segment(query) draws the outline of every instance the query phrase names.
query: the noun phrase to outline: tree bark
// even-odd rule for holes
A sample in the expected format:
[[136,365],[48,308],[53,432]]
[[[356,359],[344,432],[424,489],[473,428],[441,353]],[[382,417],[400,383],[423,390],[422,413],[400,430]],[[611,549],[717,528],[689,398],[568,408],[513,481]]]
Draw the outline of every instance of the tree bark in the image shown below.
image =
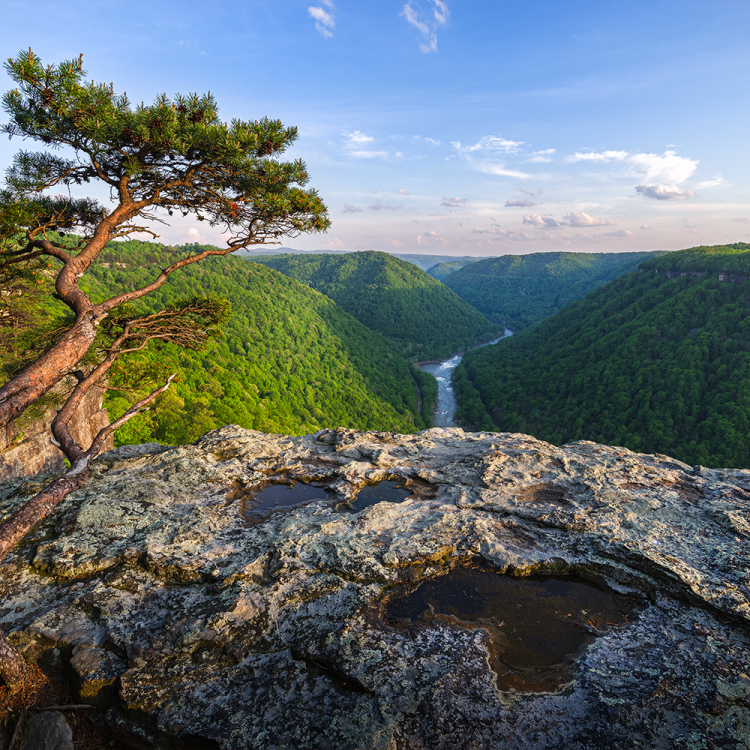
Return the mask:
[[67,374],[76,369],[80,361],[90,348],[96,336],[96,328],[93,311],[85,314],[49,349],[34,362],[29,364],[0,389],[0,429],[22,414],[30,405],[47,392]]
[[87,453],[66,474],[54,481],[17,511],[0,528],[0,563],[7,554],[28,532],[33,526],[52,512],[67,495],[83,487],[89,475],[89,465],[94,456]]

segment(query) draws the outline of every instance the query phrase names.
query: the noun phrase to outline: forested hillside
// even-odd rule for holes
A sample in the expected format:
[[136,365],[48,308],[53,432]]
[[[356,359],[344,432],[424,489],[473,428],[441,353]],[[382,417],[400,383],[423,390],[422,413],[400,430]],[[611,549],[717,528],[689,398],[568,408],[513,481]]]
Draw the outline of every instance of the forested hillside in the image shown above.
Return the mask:
[[431,277],[443,282],[444,282],[447,277],[456,271],[470,264],[478,261],[480,259],[474,258],[470,259],[465,259],[440,262],[430,267],[427,272]]
[[386,337],[409,359],[421,361],[442,359],[499,335],[502,331],[446,287],[412,264],[382,252],[367,251],[338,255],[295,255],[256,257],[251,260],[273,268],[323,293],[372,330]]
[[535,328],[466,355],[453,376],[460,407],[457,417],[475,425],[491,425],[487,411],[499,430],[525,432],[558,444],[580,439],[625,446],[638,451],[663,453],[697,465],[750,468],[750,244],[739,243],[720,247],[701,247],[665,255],[642,265],[640,273],[631,273],[603,286]]
[[443,282],[465,300],[495,322],[514,331],[520,331],[537,324],[604,283],[636,269],[639,264],[653,257],[656,253],[587,253],[549,252],[519,256],[509,255],[477,261],[456,270],[444,277]]
[[[232,256],[204,261],[175,273],[161,289],[142,300],[148,311],[196,293],[213,293],[231,300],[232,314],[222,336],[197,353],[166,344],[123,359],[125,382],[130,390],[110,391],[104,403],[113,418],[172,371],[180,374],[171,388],[159,399],[155,410],[134,420],[117,432],[117,444],[155,440],[172,444],[190,442],[208,430],[230,422],[267,432],[301,434],[335,426],[412,432],[430,425],[437,391],[434,379],[406,362],[399,352],[323,295],[271,269]],[[197,245],[177,249],[150,242],[111,242],[81,284],[96,302],[114,292],[143,285],[173,260],[200,249]],[[417,384],[422,394],[421,414],[418,404]]]

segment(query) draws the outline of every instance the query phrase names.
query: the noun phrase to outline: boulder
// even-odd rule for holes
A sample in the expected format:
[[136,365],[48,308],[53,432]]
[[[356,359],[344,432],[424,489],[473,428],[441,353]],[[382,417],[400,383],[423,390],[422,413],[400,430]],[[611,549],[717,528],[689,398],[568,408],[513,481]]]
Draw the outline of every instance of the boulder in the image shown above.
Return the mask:
[[[167,748],[301,748],[417,750],[480,748],[750,748],[750,471],[694,468],[668,457],[584,442],[556,447],[527,436],[435,428],[415,435],[328,429],[306,437],[272,436],[227,425],[189,446],[107,453],[95,462],[88,486],[67,498],[0,566],[3,595],[0,624],[28,659],[69,662],[81,700],[97,707],[92,718],[131,746]],[[467,567],[520,581],[573,580],[593,585],[629,605],[620,622],[601,623],[572,600],[566,616],[582,630],[583,646],[567,655],[559,680],[534,684],[503,652],[508,624],[432,602],[419,617],[395,619],[388,608],[427,581]],[[274,482],[314,484],[328,492],[324,499],[265,506],[260,492]],[[383,481],[409,488],[412,495],[351,512],[350,503],[363,486]],[[0,486],[0,519],[21,503],[34,485],[17,481]],[[519,617],[537,637],[548,636],[519,599]],[[459,592],[467,603],[478,592]]]
[[20,750],[74,750],[72,731],[63,714],[58,711],[44,711],[33,716],[26,722],[23,732],[23,739]]

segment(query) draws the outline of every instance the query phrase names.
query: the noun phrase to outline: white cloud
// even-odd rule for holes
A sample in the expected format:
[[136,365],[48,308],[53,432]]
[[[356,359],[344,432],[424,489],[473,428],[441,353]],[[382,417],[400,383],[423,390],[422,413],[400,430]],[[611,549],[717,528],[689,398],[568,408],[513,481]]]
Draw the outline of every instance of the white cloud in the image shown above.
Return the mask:
[[432,7],[432,18],[421,20],[419,8],[409,0],[404,5],[399,15],[404,17],[408,23],[416,29],[424,39],[418,44],[423,53],[438,52],[438,46],[437,37],[435,31],[438,27],[446,25],[450,13],[447,4],[444,0],[430,0]]
[[468,202],[466,198],[453,197],[451,198],[443,198],[443,199],[440,205],[448,207],[458,207]]
[[[601,152],[577,152],[565,160],[572,163],[586,161],[599,163],[622,162],[627,163],[631,169],[631,174],[643,175],[646,186],[656,183],[676,185],[690,178],[694,174],[699,161],[685,157],[679,156],[673,151],[667,150],[663,154],[643,153],[629,153],[625,151],[608,150]],[[712,185],[717,183],[711,181]]]
[[345,202],[344,204],[344,208],[343,212],[346,213],[351,213],[362,212],[362,209],[354,205]]
[[499,136],[488,135],[481,138],[477,143],[472,146],[462,146],[461,141],[455,141],[450,144],[460,153],[466,154],[481,151],[499,151],[509,153],[516,153],[518,149],[525,142],[518,142],[506,139]]
[[398,189],[397,193],[403,195],[411,195],[404,189]]
[[723,176],[719,174],[714,177],[713,179],[704,181],[697,183],[696,188],[701,189],[719,186],[726,183]]
[[479,170],[487,174],[512,177],[522,179],[528,179],[531,175],[520,171],[506,168],[502,162],[497,164],[483,164],[479,166]]
[[682,200],[688,199],[697,195],[694,191],[680,188],[676,185],[670,185],[664,184],[656,185],[640,184],[634,190],[648,198],[665,201]]
[[365,134],[358,130],[356,130],[352,133],[345,131],[341,131],[341,133],[347,140],[347,145],[360,146],[374,141],[374,138]]
[[377,201],[374,205],[368,206],[368,209],[377,211],[384,210],[392,210],[394,211],[403,208],[403,206],[386,204],[381,201]]
[[[604,218],[595,218],[583,212],[569,212],[563,218],[558,221],[549,216],[531,215],[523,215],[523,223],[539,228],[547,228],[545,229],[567,226],[580,228],[585,227],[608,226],[615,225],[614,221]],[[525,202],[509,202],[505,205],[520,205]]]
[[640,227],[641,230],[649,230],[651,227],[648,225],[645,224]]
[[384,158],[389,155],[389,151],[378,151],[361,148],[366,144],[374,142],[374,138],[365,134],[356,129],[353,133],[346,131],[340,131],[346,140],[343,147],[345,155],[355,158]]
[[407,22],[416,28],[421,34],[428,35],[430,32],[429,27],[424,23],[419,20],[416,10],[411,6],[410,2],[406,2],[400,14],[406,18]]
[[[523,141],[514,141],[493,135],[483,136],[476,144],[463,146],[460,141],[453,141],[451,144],[457,155],[475,164],[475,168],[484,173],[500,176],[505,176],[523,179],[528,179],[530,175],[515,169],[507,168],[503,162],[494,162],[489,160],[498,153],[516,154]],[[478,156],[479,160],[475,161]]]
[[538,205],[538,204],[534,202],[527,199],[523,200],[514,200],[508,199],[505,203],[505,207],[521,207],[525,208],[532,207]]
[[195,228],[192,227],[188,229],[188,234],[191,241],[201,243],[206,243],[206,238]]
[[625,238],[634,237],[635,235],[634,233],[628,230],[618,230],[618,231],[606,233],[606,236],[617,238]]
[[383,242],[386,245],[392,247],[403,247],[404,243],[400,240],[395,238],[385,238]]
[[523,215],[523,223],[540,228],[555,228],[559,226],[558,222],[551,217],[536,215]]
[[445,25],[450,14],[447,4],[441,0],[432,0],[433,6],[433,15],[439,25]]
[[437,38],[435,34],[432,34],[430,38],[429,44],[420,43],[420,48],[423,53],[435,52],[438,51],[437,42]]
[[583,227],[604,226],[613,225],[616,223],[609,219],[597,219],[583,212],[577,213],[567,213],[560,222],[560,224],[575,227]]
[[624,151],[619,151],[610,150],[602,152],[577,152],[571,156],[567,157],[566,161],[570,162],[585,161],[605,162],[614,161],[624,161],[628,156],[628,152]]
[[550,155],[555,153],[555,149],[551,148],[548,149],[532,152],[531,156],[525,161],[535,163],[547,163],[552,161]]
[[[322,7],[310,6],[307,10],[310,15],[315,21],[315,28],[323,37],[327,38],[332,37],[332,29],[335,28],[335,22],[333,16],[324,10]],[[320,0],[333,11],[333,3],[329,0]]]
[[681,183],[692,176],[697,167],[698,161],[678,156],[672,151],[667,151],[662,155],[641,153],[631,155],[628,161],[646,173],[646,182],[661,182],[673,184]]

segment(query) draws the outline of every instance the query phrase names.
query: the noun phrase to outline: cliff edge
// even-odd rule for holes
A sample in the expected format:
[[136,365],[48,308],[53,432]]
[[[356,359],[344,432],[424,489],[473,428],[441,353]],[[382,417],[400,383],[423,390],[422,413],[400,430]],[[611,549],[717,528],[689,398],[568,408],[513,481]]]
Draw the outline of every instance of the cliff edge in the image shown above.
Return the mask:
[[[92,718],[131,748],[297,748],[419,750],[479,748],[750,748],[750,471],[695,468],[672,459],[582,441],[558,448],[524,435],[482,433],[436,428],[414,435],[328,429],[307,437],[271,436],[229,425],[186,447],[130,446],[100,456],[85,489],[72,495],[0,565],[0,624],[29,660],[70,664],[78,700],[93,705]],[[485,612],[492,582],[537,585],[533,597],[518,598],[517,613],[494,619]],[[559,591],[574,581],[607,600],[620,619],[608,621]],[[16,480],[0,484],[0,519],[37,488],[37,480]],[[581,635],[575,647],[562,645],[544,665],[533,661],[560,634],[565,620]],[[402,494],[357,510],[359,492],[382,481]],[[438,586],[447,572],[470,571],[469,583],[442,596]],[[422,581],[436,589],[410,611],[404,604]],[[544,620],[531,609],[554,604]],[[523,642],[531,656],[515,660]]]

